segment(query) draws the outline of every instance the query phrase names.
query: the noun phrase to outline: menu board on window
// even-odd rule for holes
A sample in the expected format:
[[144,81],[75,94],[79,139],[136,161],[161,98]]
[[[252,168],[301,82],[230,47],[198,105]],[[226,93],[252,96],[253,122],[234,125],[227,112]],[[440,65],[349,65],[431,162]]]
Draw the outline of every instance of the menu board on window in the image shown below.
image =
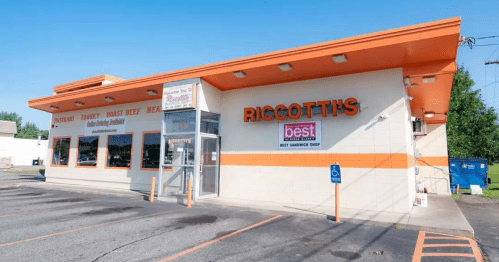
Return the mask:
[[126,116],[123,117],[107,118],[88,120],[85,121],[84,134],[86,136],[93,136],[103,134],[126,134]]
[[166,111],[167,110],[172,110],[190,108],[196,108],[196,83],[191,83],[189,84],[174,86],[164,87],[163,90],[162,109]]

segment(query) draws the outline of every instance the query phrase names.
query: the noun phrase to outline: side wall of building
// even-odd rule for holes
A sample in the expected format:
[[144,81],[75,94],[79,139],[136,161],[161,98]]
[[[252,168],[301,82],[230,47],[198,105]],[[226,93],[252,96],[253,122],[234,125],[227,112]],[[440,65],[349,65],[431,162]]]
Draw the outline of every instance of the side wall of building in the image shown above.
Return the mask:
[[446,195],[450,195],[450,182],[448,160],[447,138],[446,133],[446,124],[432,124],[427,126],[427,136],[420,136],[416,137],[416,148],[420,155],[417,164],[421,174],[418,177],[418,182],[424,181],[425,186],[428,190],[428,193],[432,193]]
[[21,166],[32,165],[32,161],[36,159],[36,160],[41,159],[45,165],[46,162],[45,159],[47,152],[48,140],[27,139],[23,139],[11,137],[0,137],[0,157],[5,158],[11,158],[11,164],[15,166]]
[[[281,203],[334,206],[334,185],[330,182],[329,165],[339,162],[342,167],[341,202],[342,207],[380,211],[409,212],[413,202],[414,188],[414,164],[410,112],[402,77],[402,69],[393,69],[380,71],[235,90],[223,92],[221,102],[222,139],[220,177],[220,196],[234,198],[277,202]],[[287,119],[281,122],[322,121],[322,149],[278,150],[278,121],[243,122],[243,108],[269,105],[274,107],[279,104],[289,105],[293,103],[314,102],[324,100],[341,99],[345,100],[350,97],[357,98],[363,110],[353,117],[340,114],[336,117],[315,115],[310,119],[303,117],[295,121]]]

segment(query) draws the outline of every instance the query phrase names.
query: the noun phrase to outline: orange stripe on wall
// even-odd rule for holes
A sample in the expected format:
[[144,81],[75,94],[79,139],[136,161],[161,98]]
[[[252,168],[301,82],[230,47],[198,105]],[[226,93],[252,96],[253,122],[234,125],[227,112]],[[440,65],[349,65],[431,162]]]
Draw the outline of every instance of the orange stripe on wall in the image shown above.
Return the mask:
[[432,157],[421,157],[418,159],[417,160],[417,165],[420,166],[448,166],[449,164],[448,160],[449,161],[447,156],[436,156]]
[[338,161],[342,167],[349,168],[408,168],[414,166],[414,157],[410,155],[401,153],[392,154],[388,153],[381,153],[377,154],[221,154],[220,159],[220,165],[247,166],[275,166],[298,167],[328,167]]

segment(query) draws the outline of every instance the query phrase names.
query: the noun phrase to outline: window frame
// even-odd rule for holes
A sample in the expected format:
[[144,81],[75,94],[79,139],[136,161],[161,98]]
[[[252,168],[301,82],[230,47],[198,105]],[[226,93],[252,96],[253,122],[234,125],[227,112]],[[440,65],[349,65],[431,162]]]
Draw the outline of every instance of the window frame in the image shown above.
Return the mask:
[[[159,171],[159,167],[161,164],[160,162],[157,168],[153,168],[143,167],[144,150],[145,136],[147,134],[154,134],[158,133],[160,135],[160,139],[161,137],[161,131],[159,130],[155,131],[143,131],[142,134],[142,141],[141,146],[142,144],[141,151],[141,159],[140,170],[149,171]],[[160,140],[160,147],[161,145],[161,139]]]
[[[52,145],[50,153],[51,151],[50,167],[67,168],[70,166],[71,152],[71,146],[72,136],[56,136],[52,138]],[[55,141],[63,138],[68,138],[70,139],[69,143],[68,156],[68,161],[67,165],[59,165],[53,164],[54,154],[54,146],[56,145]]]
[[[108,134],[106,138],[107,138],[106,145],[106,149],[105,160],[106,162],[104,166],[105,169],[113,169],[130,170],[132,169],[133,155],[134,133],[132,132],[127,132],[124,134]],[[106,165],[108,165],[109,141],[109,136],[117,136],[120,135],[131,135],[132,139],[131,137],[130,162],[130,166],[128,167],[110,167]]]
[[[98,163],[99,147],[100,137],[99,135],[93,136],[78,135],[77,140],[76,155],[75,168],[96,168],[98,167]],[[78,166],[79,152],[79,141],[81,137],[96,137],[98,138],[97,151],[96,164],[95,166]]]

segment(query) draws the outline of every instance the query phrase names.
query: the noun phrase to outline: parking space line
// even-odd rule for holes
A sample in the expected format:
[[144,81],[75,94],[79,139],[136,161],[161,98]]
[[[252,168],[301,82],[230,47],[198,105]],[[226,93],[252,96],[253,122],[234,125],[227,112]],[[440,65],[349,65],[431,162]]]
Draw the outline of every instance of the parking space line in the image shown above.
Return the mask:
[[151,217],[166,214],[175,211],[179,211],[177,210],[170,210],[168,211],[162,212],[136,217],[108,222],[89,226],[70,230],[58,232],[41,236],[36,237],[7,243],[0,244],[0,247],[4,247],[12,245],[24,243],[28,242],[47,238],[66,234],[81,231],[90,229],[119,223],[124,222],[136,220],[143,218]]
[[439,257],[443,256],[448,257],[475,257],[474,254],[460,253],[423,253],[422,256],[429,257]]
[[424,243],[423,248],[428,247],[471,247],[471,244],[425,244]]
[[[4,215],[0,215],[0,218],[2,218],[14,216],[30,214],[46,212],[47,211],[56,210],[65,208],[67,206],[60,206],[62,207],[57,207],[45,209],[32,211],[16,213]],[[96,200],[90,200],[92,201],[88,201],[77,206],[75,207],[79,207],[96,202],[98,201]],[[72,207],[74,206],[76,205],[72,205]]]
[[[434,233],[432,231],[431,234],[442,235],[441,237],[433,236],[426,236],[426,233],[430,233],[430,232],[420,231],[418,236],[412,262],[420,262],[422,257],[468,257],[475,258],[479,262],[483,262],[483,257],[481,253],[475,240],[471,238],[459,236],[454,236],[446,234]],[[471,247],[473,253],[437,253],[439,252],[431,253],[423,253],[423,248],[434,248],[437,247]],[[456,243],[446,243],[424,244],[425,239],[448,240],[464,240],[468,241],[468,244]]]
[[228,238],[240,233],[247,231],[251,229],[267,223],[277,219],[283,216],[284,215],[278,215],[262,221],[249,226],[238,230],[228,234],[224,235],[203,243],[197,246],[190,248],[178,253],[168,257],[157,262],[165,262],[173,260],[192,252],[200,249],[207,246],[220,241],[226,238]]

